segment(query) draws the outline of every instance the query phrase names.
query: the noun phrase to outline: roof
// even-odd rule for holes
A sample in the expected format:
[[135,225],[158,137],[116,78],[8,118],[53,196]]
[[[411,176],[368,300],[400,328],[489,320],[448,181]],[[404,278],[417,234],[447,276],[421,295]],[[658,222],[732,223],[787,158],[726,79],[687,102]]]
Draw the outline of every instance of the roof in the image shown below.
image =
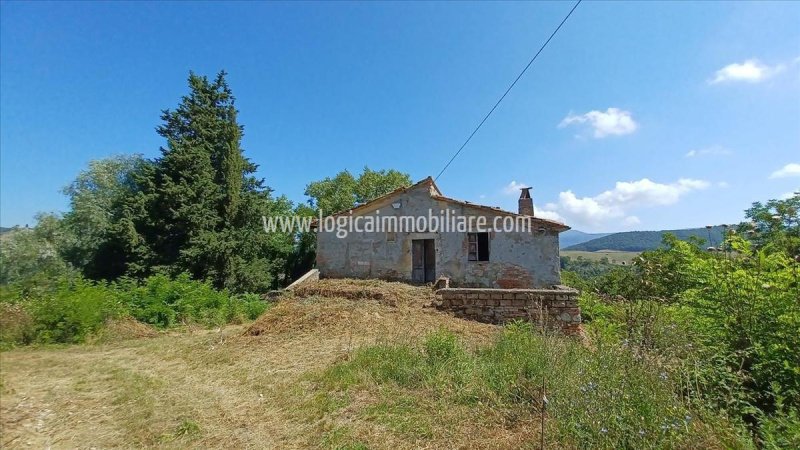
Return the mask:
[[[396,189],[388,193],[355,207],[329,215],[332,216],[339,216],[343,214],[350,214],[360,211],[370,209],[374,204],[385,200],[396,195],[401,194],[418,187],[426,185],[434,189],[436,193],[431,195],[433,199],[463,206],[489,211],[498,214],[514,216],[522,216],[520,214],[504,210],[498,207],[477,204],[467,201],[459,200],[444,196],[436,184],[432,177],[428,177],[416,183],[409,186]],[[570,227],[560,222],[533,216],[532,219],[535,223],[552,227],[561,232],[571,229]],[[316,220],[312,226],[316,225]]]

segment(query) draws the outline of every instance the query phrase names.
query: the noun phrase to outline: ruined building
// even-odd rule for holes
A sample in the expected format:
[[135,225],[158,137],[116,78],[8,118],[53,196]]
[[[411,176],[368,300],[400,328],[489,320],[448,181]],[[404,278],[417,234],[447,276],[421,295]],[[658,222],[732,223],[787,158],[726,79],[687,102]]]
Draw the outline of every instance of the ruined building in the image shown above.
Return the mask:
[[[406,188],[399,189],[353,209],[317,221],[317,267],[322,277],[376,278],[424,283],[434,281],[441,277],[449,278],[450,287],[518,289],[548,288],[560,284],[559,233],[570,228],[561,223],[536,217],[529,188],[522,189],[517,213],[449,198],[443,195],[432,179],[428,178]],[[356,231],[353,226],[360,223],[361,227]],[[507,227],[499,231],[498,226]]]

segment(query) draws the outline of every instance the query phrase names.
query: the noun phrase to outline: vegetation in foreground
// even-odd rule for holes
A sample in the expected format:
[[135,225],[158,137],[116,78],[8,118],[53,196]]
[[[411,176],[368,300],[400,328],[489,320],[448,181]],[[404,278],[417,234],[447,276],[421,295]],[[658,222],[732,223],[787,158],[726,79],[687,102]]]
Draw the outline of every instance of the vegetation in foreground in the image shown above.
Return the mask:
[[[160,158],[120,157],[94,163],[65,190],[72,207],[64,216],[42,215],[35,228],[11,231],[0,238],[0,339],[3,348],[35,343],[95,343],[100,345],[4,350],[2,369],[3,446],[20,445],[29,437],[42,446],[241,446],[416,447],[421,446],[536,447],[542,438],[554,446],[615,448],[730,447],[800,448],[800,213],[800,197],[754,204],[746,213],[748,220],[708,252],[700,240],[683,241],[667,235],[661,248],[641,254],[631,267],[583,260],[565,261],[564,282],[580,288],[588,347],[518,325],[509,326],[493,340],[485,339],[496,327],[463,321],[423,308],[412,289],[393,295],[391,285],[375,282],[349,288],[323,283],[265,312],[243,337],[183,327],[184,333],[152,333],[185,325],[217,326],[255,318],[268,306],[253,294],[284,284],[313,262],[314,240],[310,233],[262,233],[259,216],[345,209],[410,182],[406,174],[365,169],[357,178],[347,172],[308,185],[309,205],[292,205],[252,176],[256,166],[243,156],[234,100],[222,73],[214,81],[191,74],[189,93],[174,111],[165,111],[159,132],[167,142]],[[157,338],[117,342],[102,338],[122,329]]]
[[3,289],[3,299],[0,303],[0,345],[7,347],[18,345],[60,343],[80,343],[101,336],[107,325],[131,318],[143,324],[159,329],[165,329],[183,325],[196,325],[208,327],[253,320],[262,314],[269,305],[258,296],[251,294],[231,294],[225,290],[216,290],[207,282],[194,281],[184,274],[174,279],[161,275],[154,275],[140,283],[133,280],[124,280],[114,283],[92,282],[80,277],[58,279],[51,283],[43,282],[27,288],[16,285]]
[[684,380],[674,378],[661,361],[644,353],[633,352],[617,344],[600,343],[591,349],[571,339],[541,335],[528,324],[508,325],[491,346],[471,351],[452,333],[441,331],[429,335],[419,347],[386,343],[360,349],[350,359],[327,370],[319,378],[319,391],[328,400],[322,403],[331,412],[353,412],[347,397],[357,397],[358,390],[378,390],[383,401],[360,409],[360,417],[376,419],[394,431],[423,439],[431,434],[430,423],[444,420],[451,409],[468,408],[474,415],[495,417],[503,427],[514,428],[523,424],[536,430],[537,439],[531,436],[520,444],[537,449],[541,438],[558,447],[604,448],[747,448],[750,444],[745,432],[717,413],[706,410],[679,395]]

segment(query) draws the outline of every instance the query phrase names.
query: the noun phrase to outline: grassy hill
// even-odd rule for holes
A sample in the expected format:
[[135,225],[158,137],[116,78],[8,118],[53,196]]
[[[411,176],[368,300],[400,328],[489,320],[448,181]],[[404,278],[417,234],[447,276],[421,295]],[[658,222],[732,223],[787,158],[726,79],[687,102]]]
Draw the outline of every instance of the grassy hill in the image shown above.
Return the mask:
[[560,248],[565,248],[595,239],[609,235],[610,233],[587,233],[577,230],[569,230],[559,235]]
[[[693,228],[689,229],[653,231],[635,231],[615,233],[594,239],[564,248],[564,250],[594,252],[604,250],[610,250],[630,252],[638,252],[655,249],[660,247],[665,233],[675,234],[679,239],[686,240],[693,236],[700,238],[708,243],[709,231],[705,228]],[[711,245],[718,245],[722,241],[723,227],[717,226],[711,229]]]
[[561,249],[560,256],[572,258],[576,260],[580,258],[591,261],[596,262],[602,261],[605,258],[610,264],[625,265],[631,264],[633,259],[638,256],[641,252],[631,252],[611,250],[602,251],[584,251],[562,250]]

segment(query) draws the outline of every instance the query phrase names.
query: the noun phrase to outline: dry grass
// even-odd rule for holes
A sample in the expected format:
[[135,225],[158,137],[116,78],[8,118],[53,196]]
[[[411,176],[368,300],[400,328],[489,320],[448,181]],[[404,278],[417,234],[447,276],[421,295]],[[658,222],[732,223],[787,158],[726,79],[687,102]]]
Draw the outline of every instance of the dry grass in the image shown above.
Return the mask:
[[427,286],[414,286],[399,282],[389,282],[377,280],[329,279],[323,279],[316,282],[302,285],[294,291],[294,295],[302,298],[316,296],[331,298],[341,298],[355,300],[375,300],[385,306],[411,306],[424,307],[429,306],[434,299],[434,294],[431,288]]
[[[189,330],[141,339],[109,340],[96,345],[17,349],[0,354],[2,447],[170,447],[302,448],[313,447],[337,447],[361,441],[371,448],[454,447],[517,447],[534,429],[490,413],[476,418],[468,408],[439,411],[436,400],[421,393],[374,390],[354,393],[348,401],[318,394],[313,377],[338,360],[347,359],[354,348],[379,342],[415,343],[430,332],[444,327],[460,336],[468,345],[481,346],[498,331],[495,326],[460,320],[423,306],[431,300],[430,290],[395,283],[325,280],[285,299],[248,327],[232,326],[217,330]],[[118,327],[115,337],[151,336],[149,332],[130,324]],[[402,411],[413,412],[409,423]]]
[[89,339],[93,343],[103,343],[121,341],[132,339],[149,338],[155,337],[159,335],[159,331],[147,324],[138,321],[129,317],[125,318],[110,320],[105,325],[98,333]]

